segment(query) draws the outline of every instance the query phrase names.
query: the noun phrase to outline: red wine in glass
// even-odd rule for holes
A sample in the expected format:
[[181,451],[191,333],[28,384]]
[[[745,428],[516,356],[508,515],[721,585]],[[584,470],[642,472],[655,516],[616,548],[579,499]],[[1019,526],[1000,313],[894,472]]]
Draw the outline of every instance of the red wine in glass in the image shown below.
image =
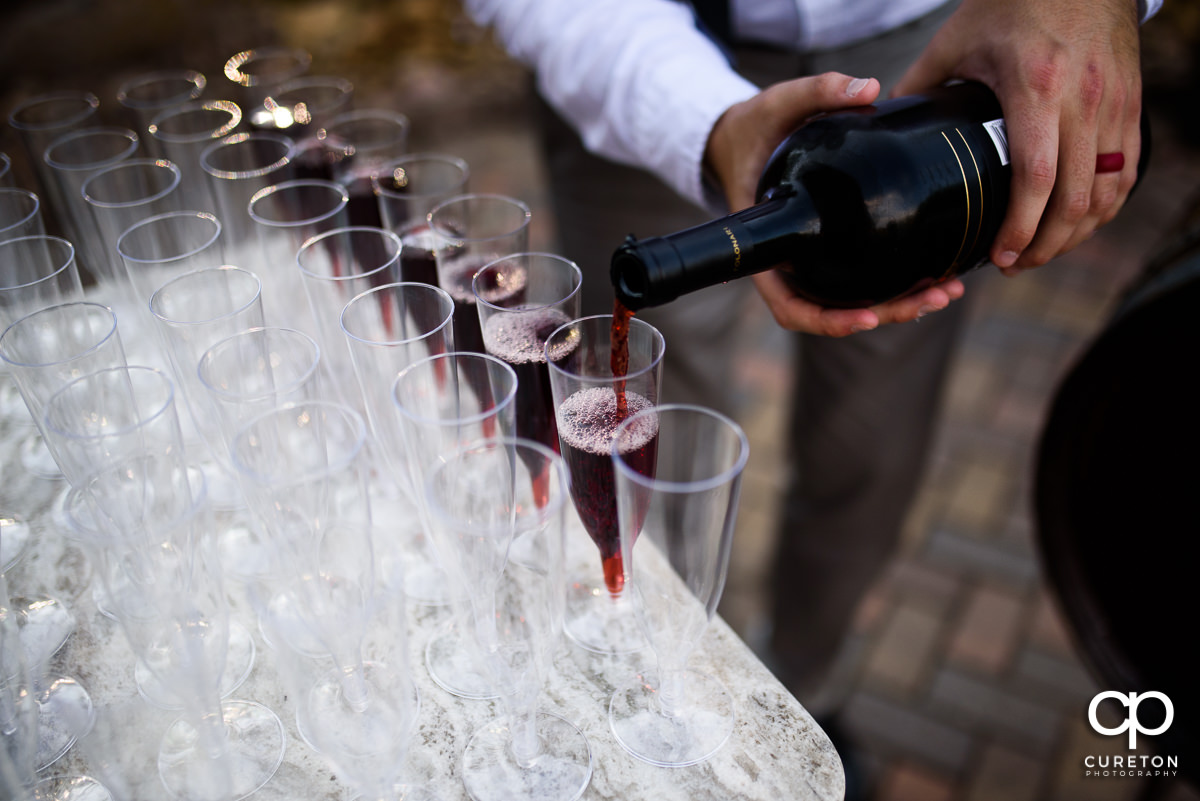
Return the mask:
[[[600,552],[606,586],[612,595],[617,596],[623,590],[625,575],[621,551],[614,469],[611,453],[612,437],[623,418],[619,416],[615,388],[603,386],[580,389],[569,396],[559,409],[558,428],[564,462],[571,478],[571,496],[581,520]],[[653,475],[656,456],[658,428],[656,419],[650,415],[642,429],[629,438],[629,447],[622,452],[627,464],[645,475]],[[625,392],[627,414],[634,414],[653,405],[648,399],[636,393]]]
[[427,223],[420,222],[405,230],[401,235],[403,245],[401,253],[400,271],[401,281],[424,283],[434,286],[439,286],[437,270],[437,262],[434,249],[434,236]]
[[554,330],[571,321],[566,314],[554,308],[543,308],[529,311],[515,311],[490,317],[484,331],[484,341],[489,353],[512,366],[518,377],[516,404],[516,424],[517,436],[537,441],[558,452],[559,446],[549,372],[544,353],[545,340]]
[[[549,371],[545,358],[545,341],[554,330],[571,321],[567,315],[554,307],[529,310],[517,310],[491,315],[484,326],[483,337],[489,353],[512,366],[518,380],[515,401],[515,423],[517,436],[539,442],[559,453],[559,443]],[[542,505],[548,500],[548,464],[544,460],[539,464],[528,464],[533,477],[535,498]]]
[[442,258],[438,271],[440,284],[450,295],[454,302],[454,336],[456,350],[486,354],[472,283],[473,276],[484,266],[494,260],[493,256],[466,253]]
[[369,175],[350,172],[342,174],[342,183],[346,188],[349,199],[347,210],[348,225],[355,226],[382,228],[383,225],[379,207]]

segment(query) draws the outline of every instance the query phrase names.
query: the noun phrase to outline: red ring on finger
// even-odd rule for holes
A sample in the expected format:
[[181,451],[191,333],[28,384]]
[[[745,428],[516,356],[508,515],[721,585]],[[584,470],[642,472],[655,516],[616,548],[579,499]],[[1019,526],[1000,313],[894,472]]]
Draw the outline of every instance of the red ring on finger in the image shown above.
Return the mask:
[[1119,172],[1123,169],[1125,161],[1123,153],[1119,152],[1112,153],[1102,153],[1097,155],[1095,171],[1097,174],[1104,173],[1112,173]]

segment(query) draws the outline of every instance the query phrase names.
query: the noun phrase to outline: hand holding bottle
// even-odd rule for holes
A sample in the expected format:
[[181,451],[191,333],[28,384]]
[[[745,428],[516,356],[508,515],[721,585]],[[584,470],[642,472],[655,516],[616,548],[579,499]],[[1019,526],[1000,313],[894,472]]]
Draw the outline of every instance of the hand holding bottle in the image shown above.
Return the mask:
[[1139,118],[1141,106],[1137,5],[1133,0],[965,0],[894,89],[894,95],[910,94],[954,78],[973,79],[988,85],[999,98],[1008,127],[1013,163],[1011,198],[1007,215],[991,249],[991,260],[1009,274],[1040,265],[1077,245],[1117,214],[1135,183],[1141,145]]
[[[743,103],[732,105],[714,125],[706,147],[705,162],[722,186],[731,212],[754,205],[757,181],[772,152],[787,135],[814,114],[870,104],[877,99],[880,88],[875,79],[860,79],[834,72],[774,84]],[[892,301],[867,308],[826,308],[797,296],[774,270],[753,275],[756,287],[779,325],[790,330],[839,337],[875,328],[882,324],[910,321],[942,308],[963,295],[964,287],[956,278]]]

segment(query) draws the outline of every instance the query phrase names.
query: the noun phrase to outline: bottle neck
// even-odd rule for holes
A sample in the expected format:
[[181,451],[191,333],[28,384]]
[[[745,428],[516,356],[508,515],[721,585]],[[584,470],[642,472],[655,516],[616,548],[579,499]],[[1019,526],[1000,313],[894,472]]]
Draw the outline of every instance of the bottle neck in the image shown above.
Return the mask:
[[726,216],[670,235],[637,241],[631,235],[614,254],[611,265],[611,278],[618,300],[632,310],[665,304],[684,294],[770,269],[785,261],[796,263],[805,235],[819,233],[819,223],[806,193],[796,185],[786,184],[778,187],[758,204]]

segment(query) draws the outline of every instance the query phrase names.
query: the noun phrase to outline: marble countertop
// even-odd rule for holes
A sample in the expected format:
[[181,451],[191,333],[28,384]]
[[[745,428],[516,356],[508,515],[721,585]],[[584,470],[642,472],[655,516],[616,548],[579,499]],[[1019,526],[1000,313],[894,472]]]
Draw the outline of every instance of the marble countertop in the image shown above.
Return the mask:
[[[575,723],[591,742],[594,771],[582,799],[642,799],[692,801],[739,799],[837,801],[844,796],[844,774],[835,749],[814,720],[720,618],[713,620],[690,664],[721,679],[734,694],[737,720],[730,740],[710,760],[684,768],[660,768],[634,758],[617,743],[607,721],[608,700],[616,688],[652,663],[651,651],[608,657],[586,651],[565,639],[542,696],[542,707]],[[132,654],[118,625],[98,612],[90,587],[90,570],[84,556],[63,537],[62,522],[54,513],[66,484],[37,478],[23,471],[13,452],[26,427],[0,424],[0,453],[5,453],[0,491],[0,509],[22,515],[34,533],[22,559],[8,573],[11,595],[52,596],[69,606],[79,623],[75,633],[49,663],[50,672],[71,676],[88,689],[96,715],[90,731],[42,776],[85,774],[104,781],[120,797],[141,800],[168,797],[156,774],[155,755],[160,736],[176,714],[150,706],[139,695],[134,679]],[[499,702],[455,698],[433,682],[418,655],[446,612],[434,608],[409,605],[411,663],[422,704],[403,773],[424,784],[440,799],[467,798],[459,772],[461,753],[469,736],[488,720],[502,713]],[[294,717],[257,626],[234,600],[235,613],[254,637],[259,654],[254,669],[233,697],[256,701],[278,712],[286,727],[287,747],[279,772],[252,798],[273,801],[343,799],[351,795],[324,760],[298,736]],[[582,548],[592,547],[576,519],[569,537]]]

